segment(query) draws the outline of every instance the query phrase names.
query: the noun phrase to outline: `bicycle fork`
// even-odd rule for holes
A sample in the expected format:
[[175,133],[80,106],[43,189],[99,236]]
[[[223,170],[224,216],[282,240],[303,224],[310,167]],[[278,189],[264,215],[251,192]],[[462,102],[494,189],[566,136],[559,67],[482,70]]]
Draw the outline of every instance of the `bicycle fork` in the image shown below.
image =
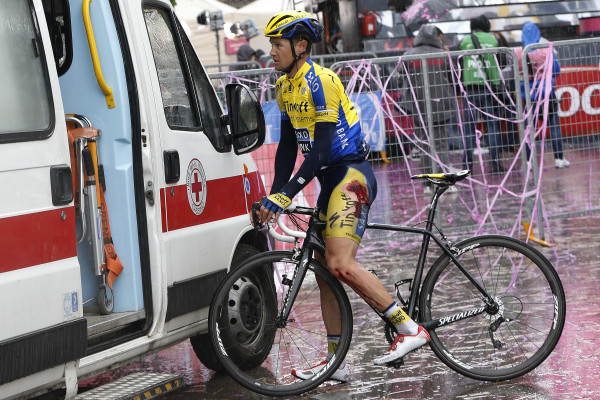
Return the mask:
[[282,284],[289,287],[279,314],[276,321],[276,327],[281,328],[286,326],[288,322],[292,322],[289,318],[290,313],[299,291],[300,287],[303,282],[309,265],[312,259],[312,254],[315,249],[324,255],[324,245],[319,242],[317,232],[322,229],[324,224],[320,222],[313,222],[311,216],[311,228],[307,232],[307,236],[301,250],[294,254],[293,259],[299,258],[298,266],[294,269],[294,274],[291,280],[286,277],[282,280]]
[[289,287],[282,306],[281,311],[276,321],[276,326],[279,328],[284,328],[288,322],[294,322],[288,319],[291,312],[292,305],[293,305],[298,294],[300,286],[304,279],[309,264],[312,258],[310,252],[311,251],[303,251],[299,254],[301,255],[298,265],[294,271],[294,275],[290,281],[287,277],[282,280],[282,284],[283,284]]

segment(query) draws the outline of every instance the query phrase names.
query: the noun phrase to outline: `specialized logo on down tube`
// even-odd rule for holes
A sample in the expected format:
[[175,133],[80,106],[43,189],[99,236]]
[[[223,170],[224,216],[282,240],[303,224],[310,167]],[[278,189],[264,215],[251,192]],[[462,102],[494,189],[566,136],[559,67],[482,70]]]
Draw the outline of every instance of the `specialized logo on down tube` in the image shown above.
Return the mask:
[[199,215],[203,212],[206,204],[206,193],[207,188],[206,181],[206,176],[202,165],[199,160],[193,158],[188,166],[186,179],[188,200],[190,207],[194,214]]

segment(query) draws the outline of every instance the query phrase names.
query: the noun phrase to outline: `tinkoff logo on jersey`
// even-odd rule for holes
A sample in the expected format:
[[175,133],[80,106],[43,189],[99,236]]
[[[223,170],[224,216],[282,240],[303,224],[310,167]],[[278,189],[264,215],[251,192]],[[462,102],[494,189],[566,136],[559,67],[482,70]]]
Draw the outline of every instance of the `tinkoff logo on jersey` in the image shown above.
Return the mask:
[[308,112],[308,108],[309,104],[307,101],[305,101],[298,103],[291,103],[287,101],[286,100],[283,104],[285,109],[287,113],[294,112]]

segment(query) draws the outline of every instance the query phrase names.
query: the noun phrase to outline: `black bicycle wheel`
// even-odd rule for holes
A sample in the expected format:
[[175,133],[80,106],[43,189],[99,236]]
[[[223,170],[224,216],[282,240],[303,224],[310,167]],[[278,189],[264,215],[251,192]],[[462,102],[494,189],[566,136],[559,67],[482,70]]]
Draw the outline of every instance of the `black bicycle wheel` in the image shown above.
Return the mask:
[[[352,315],[351,306],[345,291],[337,279],[330,274],[326,268],[314,261],[310,263],[286,324],[277,323],[279,312],[287,297],[298,263],[292,259],[292,251],[273,251],[250,258],[247,262],[228,274],[217,289],[210,308],[209,319],[209,332],[218,357],[225,370],[240,384],[251,390],[265,395],[288,396],[303,393],[316,387],[326,380],[339,366],[345,357],[352,336]],[[322,363],[327,357],[327,333],[321,311],[322,303],[332,305],[341,317],[327,317],[327,324],[331,327],[337,326],[341,337],[335,354],[322,370],[310,379],[302,380],[292,375],[292,369],[306,369]],[[330,300],[322,299],[317,280],[330,288],[333,295]]]
[[424,282],[420,302],[420,312],[422,321],[445,318],[456,321],[430,331],[432,349],[439,358],[452,369],[466,376],[479,380],[498,381],[510,379],[523,375],[539,365],[553,350],[559,339],[564,325],[566,309],[564,291],[557,273],[549,261],[536,249],[516,239],[500,236],[481,236],[468,239],[456,245],[458,258],[463,266],[480,285],[495,299],[499,307],[496,313],[488,312],[462,319],[466,312],[484,307],[483,296],[450,259],[447,255],[441,256],[433,265]]

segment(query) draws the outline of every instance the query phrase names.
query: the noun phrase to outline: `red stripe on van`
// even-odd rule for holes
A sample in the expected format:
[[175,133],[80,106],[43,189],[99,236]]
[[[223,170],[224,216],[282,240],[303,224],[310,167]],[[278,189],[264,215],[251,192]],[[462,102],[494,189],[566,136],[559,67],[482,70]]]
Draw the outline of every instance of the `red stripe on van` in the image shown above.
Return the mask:
[[203,210],[199,216],[193,212],[188,199],[187,185],[180,185],[161,189],[161,204],[163,208],[163,232],[172,231],[202,224],[239,216],[247,213],[242,175],[206,181],[206,202]]
[[[0,219],[0,241],[4,251],[0,257],[0,273],[11,271],[60,260],[76,256],[76,239],[74,207],[64,208]],[[67,215],[64,221],[61,217],[62,211]]]

